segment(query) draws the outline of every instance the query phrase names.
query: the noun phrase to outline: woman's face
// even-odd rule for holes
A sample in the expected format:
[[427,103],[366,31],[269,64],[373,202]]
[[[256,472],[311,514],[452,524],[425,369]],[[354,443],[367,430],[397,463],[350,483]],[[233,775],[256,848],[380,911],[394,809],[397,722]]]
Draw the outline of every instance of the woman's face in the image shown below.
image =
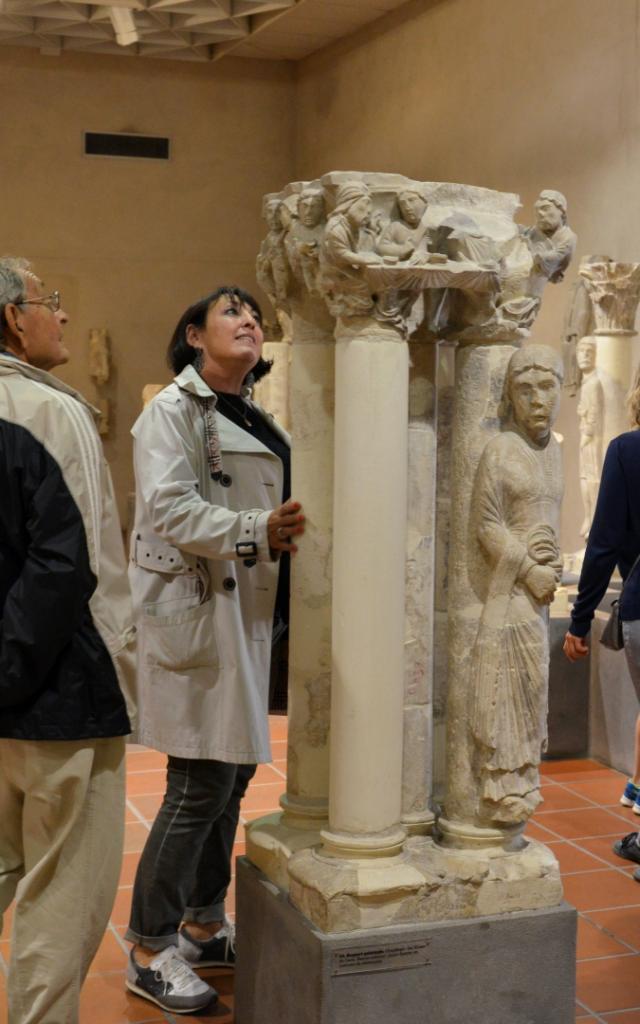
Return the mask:
[[242,369],[246,375],[256,364],[261,354],[264,336],[257,314],[250,306],[240,303],[236,298],[223,296],[209,308],[204,327],[200,329],[190,326],[188,338],[191,344],[203,350],[203,370],[211,369],[224,376],[227,371],[234,376]]

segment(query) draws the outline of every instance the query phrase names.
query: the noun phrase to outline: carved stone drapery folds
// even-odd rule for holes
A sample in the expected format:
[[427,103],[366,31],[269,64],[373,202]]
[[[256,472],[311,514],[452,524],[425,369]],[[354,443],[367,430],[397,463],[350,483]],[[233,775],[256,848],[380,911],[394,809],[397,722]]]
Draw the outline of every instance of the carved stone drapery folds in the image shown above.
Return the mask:
[[[424,917],[438,917],[444,905],[425,900],[434,887],[450,888],[449,916],[469,916],[482,888],[466,889],[451,847],[492,846],[501,851],[522,828],[537,799],[537,766],[544,735],[547,648],[543,605],[557,577],[557,450],[532,440],[518,419],[503,419],[506,365],[534,321],[545,282],[560,280],[576,241],[566,222],[566,202],[559,192],[541,192],[534,228],[516,225],[517,196],[464,185],[412,181],[399,175],[333,172],[316,181],[294,183],[264,201],[269,230],[258,259],[258,278],[281,316],[291,316],[294,456],[293,493],[305,506],[309,528],[293,568],[290,698],[288,785],[282,822],[256,822],[248,831],[248,856],[290,892],[294,903],[327,931],[386,922],[387,907],[409,904]],[[419,359],[420,346],[441,340],[459,342],[452,475],[450,552],[448,790],[439,846],[428,836],[433,816],[422,777],[428,776],[433,645],[433,605],[435,513],[436,358]],[[512,862],[510,871],[554,877],[542,894],[507,895],[512,908],[556,903],[560,895],[552,856],[538,851],[532,860]],[[487,893],[501,893],[501,869],[486,864]],[[475,570],[483,560],[494,590],[479,592]],[[288,858],[287,870],[274,870],[271,852],[279,843]],[[516,715],[520,725],[505,748],[504,728]],[[318,829],[313,838],[295,839],[293,827]],[[409,642],[429,665],[403,655]],[[331,768],[326,719],[331,690]],[[412,346],[411,417],[409,413],[409,340]],[[322,429],[309,423],[311,402]],[[313,649],[313,667],[303,656]],[[333,490],[333,511],[325,504]]]

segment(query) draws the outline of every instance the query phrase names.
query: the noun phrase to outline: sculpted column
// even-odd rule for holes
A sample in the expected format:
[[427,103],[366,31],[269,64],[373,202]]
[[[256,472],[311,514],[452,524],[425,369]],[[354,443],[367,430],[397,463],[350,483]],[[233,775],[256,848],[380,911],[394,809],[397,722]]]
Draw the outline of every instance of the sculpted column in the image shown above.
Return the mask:
[[[404,644],[404,592],[406,543],[408,350],[398,310],[384,313],[374,302],[365,268],[382,262],[365,231],[373,209],[369,190],[364,182],[326,175],[322,183],[335,194],[335,205],[327,223],[321,255],[323,284],[331,313],[336,317],[334,507],[331,728],[329,827],[322,832],[323,846],[320,855],[305,851],[293,856],[289,865],[291,899],[306,915],[328,930],[348,926],[332,898],[336,884],[356,895],[362,891],[362,872],[369,873],[367,888],[383,892],[400,884],[388,862],[401,852],[406,833],[401,824]],[[383,858],[388,871],[373,872],[361,865]]]
[[[542,345],[519,348],[540,306],[543,273],[556,282],[569,260],[576,241],[566,223],[566,202],[560,193],[545,191],[536,204],[538,220],[534,229],[522,229],[513,243],[512,268],[531,266],[529,274],[501,272],[495,314],[485,324],[479,340],[472,327],[461,333],[456,370],[456,401],[452,461],[452,523],[449,563],[449,680],[447,738],[447,790],[444,813],[439,824],[442,845],[459,850],[482,851],[488,884],[481,905],[486,912],[557,904],[562,896],[558,870],[553,855],[541,845],[522,840],[522,831],[540,799],[538,766],[546,734],[546,692],[548,668],[547,610],[561,573],[558,545],[558,514],[561,491],[560,455],[551,428],[559,400],[562,370],[558,356]],[[511,885],[504,885],[503,853],[519,854],[508,861]]]
[[289,888],[288,861],[294,851],[320,843],[319,829],[327,823],[329,782],[329,730],[331,667],[331,629],[333,457],[334,322],[319,291],[319,244],[326,223],[322,189],[293,184],[279,194],[265,197],[265,215],[271,230],[261,249],[257,266],[258,280],[276,308],[278,320],[291,333],[288,404],[291,412],[292,454],[292,493],[302,502],[306,517],[305,542],[292,562],[289,655],[289,679],[287,789],[281,800],[283,812],[257,819],[247,827],[247,851],[251,861],[283,889]]

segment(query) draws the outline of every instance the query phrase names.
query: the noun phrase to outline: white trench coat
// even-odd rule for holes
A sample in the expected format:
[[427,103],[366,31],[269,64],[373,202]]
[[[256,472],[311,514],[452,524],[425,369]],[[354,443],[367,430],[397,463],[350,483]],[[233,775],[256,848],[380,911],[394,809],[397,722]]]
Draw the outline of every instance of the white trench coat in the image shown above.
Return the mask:
[[[145,408],[133,427],[136,486],[135,523],[131,538],[130,577],[139,634],[138,675],[140,702],[137,737],[141,743],[178,757],[212,759],[235,763],[269,762],[268,699],[272,625],[279,564],[271,558],[267,538],[267,522],[270,511],[282,503],[283,472],[281,460],[252,436],[221,415],[216,415],[224,474],[221,483],[212,479],[206,454],[203,399],[216,399],[214,394],[190,365]],[[237,554],[236,543],[255,543],[255,555]],[[273,430],[288,443],[288,436],[272,421]]]

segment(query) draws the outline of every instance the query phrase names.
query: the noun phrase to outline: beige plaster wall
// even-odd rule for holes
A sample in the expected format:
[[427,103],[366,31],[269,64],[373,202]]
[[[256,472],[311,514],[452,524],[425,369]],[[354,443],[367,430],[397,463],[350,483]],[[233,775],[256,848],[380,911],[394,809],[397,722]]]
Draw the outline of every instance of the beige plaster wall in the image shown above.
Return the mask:
[[[579,238],[576,260],[563,285],[548,286],[533,337],[559,346],[565,309],[580,254],[602,251],[620,259],[640,259],[640,151],[638,85],[640,63],[639,4],[636,0],[464,0],[415,0],[360,33],[303,62],[297,69],[296,176],[310,179],[330,169],[392,170],[420,179],[457,181],[520,193],[524,205],[519,219],[531,222],[532,204],[541,187],[554,187],[566,193],[570,204],[570,222]],[[565,398],[557,428],[565,435],[567,497],[564,503],[563,542],[568,551],[579,547],[578,529],[582,515],[578,484],[575,399]]]
[[[0,94],[2,214],[0,225],[0,252],[30,256],[49,287],[60,288],[70,320],[68,332],[73,361],[59,375],[91,397],[93,387],[87,372],[89,328],[108,327],[116,369],[109,390],[114,401],[113,427],[104,447],[114,473],[122,514],[132,483],[129,429],[139,410],[142,385],[171,379],[163,355],[175,323],[186,306],[219,283],[235,282],[257,292],[254,273],[255,257],[263,232],[259,209],[264,192],[280,188],[291,178],[293,127],[293,78],[290,64],[243,60],[205,66],[177,62],[66,55],[56,59],[25,50],[0,49]],[[82,130],[127,131],[170,136],[170,162],[92,158],[83,156]]]

